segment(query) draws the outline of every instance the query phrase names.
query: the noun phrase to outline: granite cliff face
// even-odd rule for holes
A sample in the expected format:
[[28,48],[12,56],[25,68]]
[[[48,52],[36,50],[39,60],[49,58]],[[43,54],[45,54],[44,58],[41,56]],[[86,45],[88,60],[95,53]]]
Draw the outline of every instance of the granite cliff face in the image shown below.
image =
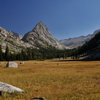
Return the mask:
[[12,32],[14,31],[8,31],[17,37],[18,38],[22,39],[23,37],[23,35],[21,35],[18,33]]
[[31,45],[27,43],[26,43],[19,38],[14,35],[13,33],[6,30],[0,27],[0,44],[5,52],[6,45],[7,46],[9,47],[11,51],[19,51],[24,48],[29,47],[31,47]]
[[65,47],[59,43],[59,41],[54,38],[51,34],[47,27],[46,26],[46,25],[41,22],[37,24],[33,30],[25,34],[25,35],[22,39],[23,41],[32,45],[38,48],[41,47],[47,47],[51,46],[55,47],[59,49],[65,49]]

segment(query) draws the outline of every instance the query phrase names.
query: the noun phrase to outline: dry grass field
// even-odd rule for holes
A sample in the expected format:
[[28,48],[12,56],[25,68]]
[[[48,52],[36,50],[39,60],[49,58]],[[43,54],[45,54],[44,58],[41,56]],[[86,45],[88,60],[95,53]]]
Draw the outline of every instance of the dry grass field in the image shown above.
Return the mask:
[[18,61],[16,62],[19,64],[19,68],[5,68],[6,61],[1,63],[0,72],[0,81],[5,82],[25,90],[25,93],[19,94],[2,94],[4,95],[0,97],[0,100],[31,100],[32,97],[44,97],[48,99],[46,100],[100,100],[100,61],[62,61],[51,60],[46,61],[25,61],[25,63],[24,65],[20,65]]

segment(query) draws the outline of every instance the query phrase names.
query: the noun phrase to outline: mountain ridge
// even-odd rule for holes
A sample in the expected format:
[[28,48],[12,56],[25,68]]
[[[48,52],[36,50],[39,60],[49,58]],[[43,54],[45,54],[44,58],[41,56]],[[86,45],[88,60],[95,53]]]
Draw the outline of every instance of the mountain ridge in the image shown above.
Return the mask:
[[99,29],[95,31],[94,30],[93,34],[89,34],[85,36],[81,36],[72,38],[64,39],[59,41],[60,43],[70,48],[77,48],[78,46],[82,46],[83,44],[87,42],[92,38],[96,35],[95,34],[98,34],[96,33],[100,32],[100,29]]
[[1,27],[0,28],[0,44],[3,48],[4,51],[7,45],[9,47],[11,51],[20,51],[24,46],[24,48],[31,47],[31,45],[23,42],[20,38],[16,37],[12,32],[8,31]]
[[0,44],[3,48],[4,51],[7,45],[11,50],[12,51],[19,51],[23,49],[24,48],[38,48],[39,50],[40,46],[44,48],[51,46],[56,48],[59,49],[66,49],[66,47],[59,43],[59,41],[54,38],[48,29],[45,24],[42,23],[44,22],[38,22],[40,23],[36,24],[35,28],[30,31],[23,36],[22,36],[19,34],[12,31],[8,31],[1,27],[0,28]]

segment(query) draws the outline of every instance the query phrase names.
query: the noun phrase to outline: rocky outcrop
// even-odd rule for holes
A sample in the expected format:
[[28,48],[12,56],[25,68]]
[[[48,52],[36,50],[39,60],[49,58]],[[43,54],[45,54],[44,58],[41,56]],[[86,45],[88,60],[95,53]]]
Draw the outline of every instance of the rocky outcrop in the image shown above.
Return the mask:
[[23,38],[23,35],[21,35],[18,33],[12,32],[14,31],[8,31],[17,37],[21,39]]
[[25,41],[25,42],[30,44],[34,46],[39,48],[40,47],[47,47],[52,46],[59,49],[64,49],[65,47],[59,43],[59,41],[54,38],[51,34],[47,27],[46,26],[46,25],[41,22],[37,24],[34,29],[26,34],[25,35],[22,40]]
[[7,45],[13,53],[13,51],[19,51],[24,48],[31,47],[31,45],[27,43],[26,43],[23,41],[18,37],[16,37],[13,33],[6,30],[0,27],[0,44],[2,47],[4,51]]
[[15,62],[13,62],[9,61],[6,66],[7,67],[9,67],[18,68],[18,64]]
[[21,89],[11,85],[3,82],[0,82],[0,92],[4,92],[11,93],[19,92],[20,93],[25,91]]
[[23,60],[22,62],[21,60],[20,64],[24,64]]

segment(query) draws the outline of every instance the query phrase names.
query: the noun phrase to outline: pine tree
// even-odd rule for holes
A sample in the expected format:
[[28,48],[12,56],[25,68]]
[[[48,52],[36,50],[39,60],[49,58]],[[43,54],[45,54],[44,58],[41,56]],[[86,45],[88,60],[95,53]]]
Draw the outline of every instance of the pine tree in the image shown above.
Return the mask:
[[9,61],[9,49],[7,45],[5,53],[5,60],[8,61]]
[[1,45],[0,46],[0,61],[4,60],[3,59],[3,55]]

